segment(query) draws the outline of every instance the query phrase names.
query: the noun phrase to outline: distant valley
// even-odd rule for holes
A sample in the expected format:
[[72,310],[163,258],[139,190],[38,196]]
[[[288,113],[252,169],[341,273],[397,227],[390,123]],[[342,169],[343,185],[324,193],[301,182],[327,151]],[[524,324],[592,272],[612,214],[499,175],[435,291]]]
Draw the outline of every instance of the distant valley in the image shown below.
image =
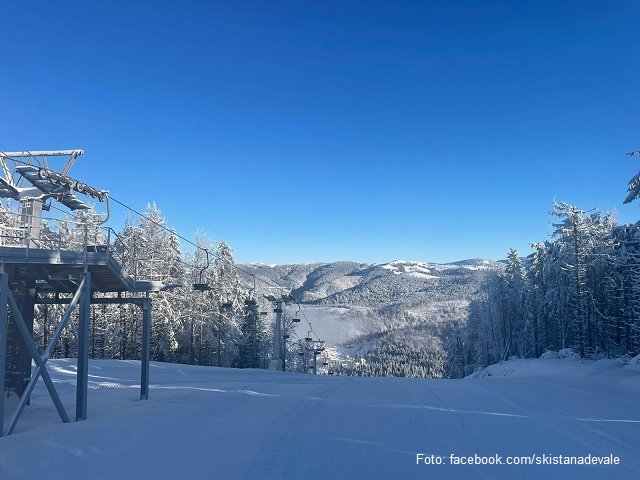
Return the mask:
[[[503,268],[502,263],[479,259],[474,259],[444,264],[399,260],[384,264],[366,264],[351,262],[270,265],[262,264],[244,264],[240,267],[263,281],[257,284],[259,292],[268,293],[267,283],[288,289],[301,305],[304,316],[296,326],[290,342],[307,336],[309,328],[306,319],[311,323],[315,334],[326,341],[328,357],[342,374],[357,375],[389,375],[419,377],[438,377],[442,375],[444,364],[444,345],[453,331],[465,323],[469,301],[487,277]],[[298,307],[288,306],[285,314],[289,320],[295,315]],[[295,352],[291,352],[290,365],[296,365]]]

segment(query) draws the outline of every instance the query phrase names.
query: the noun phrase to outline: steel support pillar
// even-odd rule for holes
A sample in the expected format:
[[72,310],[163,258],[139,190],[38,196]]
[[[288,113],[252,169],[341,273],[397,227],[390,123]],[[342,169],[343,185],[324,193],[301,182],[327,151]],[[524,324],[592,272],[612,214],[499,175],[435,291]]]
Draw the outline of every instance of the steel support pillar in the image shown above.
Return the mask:
[[314,351],[313,353],[314,355],[313,372],[314,375],[318,374],[317,373],[317,352]]
[[141,361],[141,383],[140,400],[147,400],[149,395],[149,371],[150,349],[150,337],[151,315],[151,300],[147,291],[142,307],[142,338]]
[[37,241],[40,239],[41,225],[42,209],[43,203],[39,200],[30,200],[22,203],[21,214],[23,214],[23,221],[27,227],[27,235],[24,241],[26,246],[30,248],[40,248]]
[[91,290],[91,273],[85,270],[79,304],[78,348],[77,373],[76,406],[76,421],[87,420],[87,398],[88,376],[88,364],[90,320]]
[[[31,340],[33,332],[35,297],[35,273],[32,268],[27,268],[25,275],[19,282],[16,301],[20,308],[21,316],[29,332],[29,339],[24,338],[16,332],[17,327],[14,313],[10,318],[12,334],[11,338],[7,338],[7,353],[9,356],[9,365],[8,376],[4,385],[15,392],[19,397],[23,397],[27,382],[31,375],[31,357],[26,341]],[[12,295],[9,289],[7,294]]]
[[4,427],[4,408],[5,396],[4,392],[5,384],[5,379],[7,338],[8,304],[7,305],[8,299],[7,297],[9,292],[8,279],[8,275],[4,270],[4,266],[0,264],[0,386],[3,390],[0,390],[0,437],[3,437]]
[[283,347],[284,353],[282,361],[282,370],[286,372],[286,365],[287,351],[286,338],[283,338]]
[[270,370],[275,370],[282,371],[282,362],[281,358],[282,354],[281,340],[282,338],[281,325],[283,309],[282,308],[283,300],[276,300],[276,308],[273,310],[276,314],[275,329],[274,331],[273,354],[270,366]]

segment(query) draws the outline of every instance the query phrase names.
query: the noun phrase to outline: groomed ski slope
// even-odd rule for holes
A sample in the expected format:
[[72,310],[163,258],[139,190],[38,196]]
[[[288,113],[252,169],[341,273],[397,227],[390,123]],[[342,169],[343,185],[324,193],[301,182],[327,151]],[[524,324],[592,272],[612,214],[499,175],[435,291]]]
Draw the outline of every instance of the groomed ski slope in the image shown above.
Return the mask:
[[[429,380],[394,378],[349,378],[152,363],[150,401],[138,401],[139,363],[134,361],[90,361],[89,421],[62,425],[40,381],[14,436],[0,438],[0,479],[155,479],[403,479],[407,478],[566,479],[638,479],[640,475],[640,373],[608,360],[581,363],[575,359],[556,360],[514,360],[490,368],[492,376],[454,380]],[[416,454],[450,456],[511,456],[550,455],[577,456],[613,454],[621,459],[618,466],[512,465],[416,465]],[[75,373],[74,360],[50,360],[49,369],[69,412],[73,414]]]

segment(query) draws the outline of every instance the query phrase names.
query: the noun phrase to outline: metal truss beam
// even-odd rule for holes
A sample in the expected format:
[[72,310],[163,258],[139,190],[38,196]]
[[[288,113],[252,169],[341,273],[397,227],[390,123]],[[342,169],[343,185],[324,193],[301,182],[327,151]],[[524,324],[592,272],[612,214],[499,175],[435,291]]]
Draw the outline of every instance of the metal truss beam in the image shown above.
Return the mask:
[[11,158],[25,157],[48,156],[75,156],[75,157],[84,155],[84,150],[57,150],[55,151],[30,151],[12,152],[8,152],[0,151],[0,157]]
[[[11,175],[5,165],[5,158],[33,158],[41,156],[43,157],[54,156],[68,156],[69,158],[61,171],[62,175],[67,175],[77,158],[84,155],[84,150],[74,149],[76,150],[39,151],[6,152],[0,151],[0,160],[8,180]],[[44,159],[45,167],[47,166],[46,158]]]
[[[134,304],[142,307],[145,300],[144,298],[108,298],[106,297],[102,298],[98,298],[92,297],[91,302],[93,304]],[[35,304],[47,304],[62,305],[69,304],[72,300],[69,298],[37,298]]]

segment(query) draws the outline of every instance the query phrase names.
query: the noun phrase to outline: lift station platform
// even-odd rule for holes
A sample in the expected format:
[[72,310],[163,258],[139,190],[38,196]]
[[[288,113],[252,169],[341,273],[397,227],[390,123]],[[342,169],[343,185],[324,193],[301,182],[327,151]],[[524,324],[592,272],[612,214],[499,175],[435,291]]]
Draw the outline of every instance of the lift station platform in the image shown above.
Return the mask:
[[[46,364],[75,308],[79,308],[77,333],[78,347],[76,407],[76,421],[85,420],[87,416],[87,398],[90,314],[91,304],[136,304],[142,311],[141,399],[148,399],[151,308],[150,294],[164,289],[156,260],[134,258],[117,234],[110,228],[76,224],[74,228],[85,231],[84,238],[72,248],[62,249],[62,238],[56,238],[55,232],[62,232],[61,228],[51,229],[51,223],[64,222],[58,219],[32,218],[23,213],[15,214],[5,211],[1,215],[18,215],[20,227],[6,227],[7,222],[0,226],[0,385],[4,385],[4,394],[0,396],[0,419],[4,419],[4,403],[7,396],[14,394],[21,398],[19,404],[6,423],[0,423],[0,436],[12,433],[26,405],[38,379],[42,377],[62,421],[69,422],[69,418],[46,369]],[[35,344],[33,334],[36,304],[58,304],[67,306],[50,341],[42,353]],[[28,227],[46,220],[50,234],[46,238]],[[32,372],[32,360],[36,365]],[[123,296],[124,291],[132,295]]]

